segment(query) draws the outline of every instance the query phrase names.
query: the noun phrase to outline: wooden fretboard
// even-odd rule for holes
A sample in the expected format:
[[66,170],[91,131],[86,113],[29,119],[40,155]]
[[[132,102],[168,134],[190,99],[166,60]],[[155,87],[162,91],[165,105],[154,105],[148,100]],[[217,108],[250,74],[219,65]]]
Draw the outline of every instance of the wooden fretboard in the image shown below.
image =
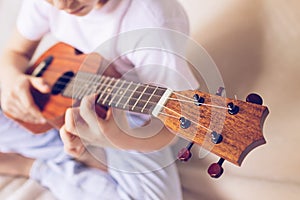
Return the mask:
[[75,99],[80,100],[85,96],[97,93],[98,97],[96,102],[99,104],[116,108],[140,113],[150,114],[168,88],[166,88],[145,84],[142,84],[120,79],[116,79],[112,77],[94,74],[86,72],[78,72],[76,76],[72,78],[68,84],[63,92],[64,96]]

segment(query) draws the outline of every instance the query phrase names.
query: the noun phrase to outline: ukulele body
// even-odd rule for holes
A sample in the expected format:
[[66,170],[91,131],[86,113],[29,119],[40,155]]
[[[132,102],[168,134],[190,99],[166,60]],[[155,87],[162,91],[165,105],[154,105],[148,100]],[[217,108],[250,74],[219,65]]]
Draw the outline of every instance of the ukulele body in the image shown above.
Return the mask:
[[[28,69],[27,74],[35,76],[42,77],[46,83],[50,86],[51,92],[47,94],[43,94],[32,88],[31,91],[35,101],[47,121],[45,124],[36,124],[28,123],[10,116],[9,113],[4,113],[12,118],[25,128],[35,134],[44,132],[53,128],[59,129],[64,123],[64,115],[67,108],[72,107],[77,100],[63,96],[62,93],[57,91],[57,87],[60,87],[60,83],[64,76],[72,74],[76,75],[79,70],[97,74],[100,70],[103,60],[101,56],[95,53],[89,54],[84,54],[71,46],[64,43],[58,43],[45,52],[34,64],[33,66]],[[111,65],[105,73],[111,76],[120,77]],[[100,117],[105,117],[106,110],[100,107]],[[46,59],[48,62],[50,57],[51,62],[47,63]]]

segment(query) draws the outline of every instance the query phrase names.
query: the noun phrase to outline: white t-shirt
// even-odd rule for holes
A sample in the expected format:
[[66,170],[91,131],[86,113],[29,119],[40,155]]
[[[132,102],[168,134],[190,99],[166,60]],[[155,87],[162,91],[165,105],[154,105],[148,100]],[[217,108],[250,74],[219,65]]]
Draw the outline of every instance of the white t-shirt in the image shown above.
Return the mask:
[[184,45],[189,29],[189,24],[185,12],[179,3],[175,0],[109,0],[102,8],[93,10],[85,16],[75,16],[55,8],[44,0],[25,0],[18,18],[17,25],[19,32],[26,38],[32,40],[40,40],[45,34],[50,33],[55,36],[57,40],[69,44],[86,53],[97,51],[107,59],[112,60],[116,60],[117,69],[122,75],[134,69],[140,81],[144,83],[152,83],[161,85],[176,90],[194,89],[198,87],[198,83],[187,66],[185,59],[185,49]]

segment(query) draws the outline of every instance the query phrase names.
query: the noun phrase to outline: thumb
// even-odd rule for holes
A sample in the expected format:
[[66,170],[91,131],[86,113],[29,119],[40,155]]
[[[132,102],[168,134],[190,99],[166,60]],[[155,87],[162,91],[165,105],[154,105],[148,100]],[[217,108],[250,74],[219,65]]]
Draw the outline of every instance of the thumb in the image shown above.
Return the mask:
[[32,77],[31,76],[30,81],[31,85],[36,89],[42,93],[46,93],[50,92],[50,87],[42,78]]

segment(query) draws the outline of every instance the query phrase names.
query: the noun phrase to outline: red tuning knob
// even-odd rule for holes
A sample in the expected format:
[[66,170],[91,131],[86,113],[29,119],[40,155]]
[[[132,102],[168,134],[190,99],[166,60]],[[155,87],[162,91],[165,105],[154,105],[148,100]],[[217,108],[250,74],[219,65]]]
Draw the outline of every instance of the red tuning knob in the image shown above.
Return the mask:
[[222,165],[224,161],[223,157],[222,159],[221,157],[217,163],[215,163],[211,164],[207,171],[209,175],[213,178],[218,178],[223,174],[224,170],[222,167]]
[[187,147],[182,148],[178,153],[177,157],[180,161],[187,162],[192,156],[191,149],[194,144],[194,142],[190,142],[187,146]]

